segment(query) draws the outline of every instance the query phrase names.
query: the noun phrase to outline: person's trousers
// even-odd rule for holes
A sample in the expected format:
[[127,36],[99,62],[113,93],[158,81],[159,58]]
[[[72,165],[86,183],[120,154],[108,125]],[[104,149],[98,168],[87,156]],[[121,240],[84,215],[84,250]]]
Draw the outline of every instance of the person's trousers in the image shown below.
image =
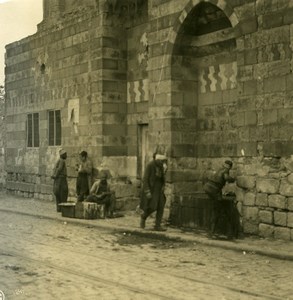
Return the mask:
[[149,208],[147,208],[141,216],[142,219],[146,220],[152,213],[156,211],[156,215],[155,225],[156,227],[160,227],[164,211],[164,209],[166,201],[165,195],[161,195],[158,202],[156,210]]
[[78,201],[83,201],[89,194],[89,189],[88,174],[86,173],[79,173],[76,182],[76,191],[78,199]]
[[57,177],[54,181],[53,192],[55,196],[56,200],[56,209],[59,213],[61,210],[58,204],[62,203],[67,202],[68,194],[68,187],[67,178],[65,177]]

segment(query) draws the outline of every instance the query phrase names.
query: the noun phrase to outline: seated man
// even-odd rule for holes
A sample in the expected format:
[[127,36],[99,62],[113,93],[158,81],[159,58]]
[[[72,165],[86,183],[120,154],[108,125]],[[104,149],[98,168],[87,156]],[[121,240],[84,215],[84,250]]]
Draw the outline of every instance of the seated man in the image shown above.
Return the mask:
[[114,212],[116,200],[115,196],[115,192],[110,190],[110,186],[108,182],[107,181],[107,177],[106,173],[102,173],[100,177],[100,180],[95,181],[90,190],[90,195],[88,196],[86,201],[90,202],[94,202],[98,204],[104,204],[105,206],[105,217],[112,218],[114,217]]

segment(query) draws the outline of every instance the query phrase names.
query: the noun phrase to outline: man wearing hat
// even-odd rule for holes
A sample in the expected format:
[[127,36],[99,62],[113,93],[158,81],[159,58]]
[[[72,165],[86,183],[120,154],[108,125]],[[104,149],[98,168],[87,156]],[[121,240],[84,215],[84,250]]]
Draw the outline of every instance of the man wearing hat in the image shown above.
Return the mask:
[[76,182],[76,192],[78,200],[79,201],[83,201],[89,194],[90,189],[92,185],[92,173],[93,169],[92,164],[88,157],[88,153],[85,151],[81,151],[79,154],[80,163],[77,167],[78,174]]
[[59,152],[60,157],[57,162],[54,168],[52,177],[50,178],[54,179],[53,192],[55,196],[56,200],[56,206],[57,212],[58,212],[62,211],[59,205],[61,203],[67,202],[68,194],[67,172],[66,161],[67,156],[67,152],[63,149],[62,148]]
[[156,154],[154,158],[147,166],[144,174],[143,181],[141,196],[140,207],[143,211],[140,222],[140,227],[145,228],[146,219],[154,212],[156,211],[156,216],[155,225],[154,229],[158,231],[164,231],[165,229],[161,227],[161,223],[163,215],[166,199],[164,192],[165,180],[165,175],[167,163],[167,157],[164,155]]
[[204,185],[204,191],[209,197],[211,201],[211,216],[210,218],[211,232],[214,233],[218,222],[222,212],[222,206],[220,201],[223,200],[222,191],[223,188],[227,182],[230,183],[234,182],[235,180],[229,173],[233,165],[232,161],[226,160],[221,168],[218,169],[215,174],[208,179]]

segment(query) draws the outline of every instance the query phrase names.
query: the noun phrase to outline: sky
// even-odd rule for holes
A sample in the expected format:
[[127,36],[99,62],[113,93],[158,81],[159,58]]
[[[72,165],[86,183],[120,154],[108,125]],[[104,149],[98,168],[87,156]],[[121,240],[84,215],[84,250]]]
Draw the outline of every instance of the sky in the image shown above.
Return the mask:
[[4,84],[4,69],[5,65],[4,61],[5,51],[5,45],[19,40],[33,34],[37,32],[37,25],[42,21],[43,17],[43,13],[42,6],[43,0],[0,0],[0,85]]

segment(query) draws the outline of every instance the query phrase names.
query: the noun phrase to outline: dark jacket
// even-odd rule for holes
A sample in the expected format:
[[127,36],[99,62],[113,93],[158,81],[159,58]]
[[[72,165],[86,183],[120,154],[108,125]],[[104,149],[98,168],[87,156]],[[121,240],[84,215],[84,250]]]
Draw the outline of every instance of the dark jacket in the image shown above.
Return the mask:
[[209,178],[208,179],[204,186],[204,190],[207,194],[211,195],[215,195],[221,193],[224,186],[225,186],[226,182],[234,182],[235,180],[234,178],[229,175],[229,169],[222,167],[224,168],[221,168],[214,174]]
[[[143,179],[140,208],[144,210],[144,211],[148,209],[155,211],[157,209],[158,203],[161,199],[161,197],[165,197],[164,192],[165,178],[162,161],[152,160],[146,167]],[[148,197],[149,194],[152,197]]]
[[54,168],[52,178],[57,179],[55,178],[62,177],[67,177],[67,170],[66,163],[65,159],[61,158],[59,158]]

